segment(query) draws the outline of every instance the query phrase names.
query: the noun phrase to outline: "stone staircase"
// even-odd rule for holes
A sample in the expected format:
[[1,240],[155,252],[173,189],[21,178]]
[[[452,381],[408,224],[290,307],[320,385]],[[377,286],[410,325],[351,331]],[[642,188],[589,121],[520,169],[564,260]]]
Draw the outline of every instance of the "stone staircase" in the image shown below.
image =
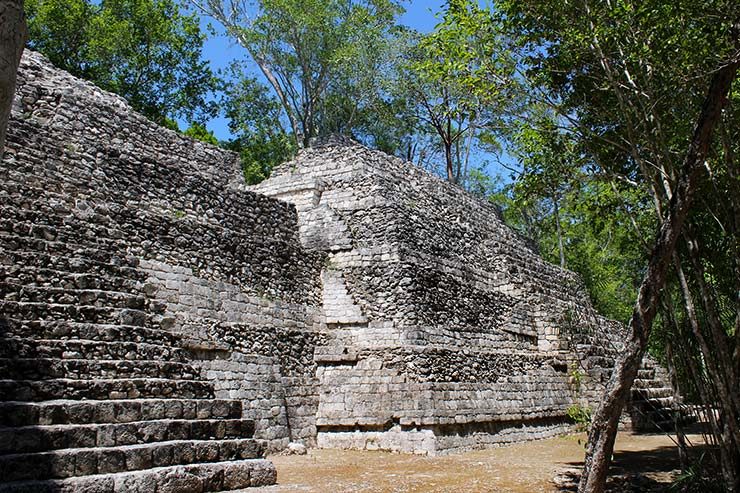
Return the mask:
[[[677,423],[688,424],[695,419],[682,409],[676,399],[675,393],[666,370],[647,355],[643,360],[632,388],[631,400],[625,411],[625,426],[638,432],[661,432],[672,431]],[[595,401],[600,398],[600,393],[609,377],[616,358],[616,350],[610,350],[604,346],[582,342],[575,346],[583,364],[592,379],[600,382],[592,399]]]
[[684,425],[695,422],[696,418],[681,407],[676,397],[666,370],[653,361],[646,358],[636,378],[632,389],[631,415],[633,430],[644,432],[664,432],[673,431],[677,424]]
[[73,200],[33,184],[31,175],[23,188],[6,179],[11,170],[0,170],[0,492],[199,492],[232,490],[275,483],[275,468],[264,457],[264,443],[254,439],[254,421],[243,418],[241,400],[214,399],[214,383],[203,378],[176,334],[163,330],[165,307],[150,296],[136,258],[128,253],[111,218],[85,219],[72,215]]

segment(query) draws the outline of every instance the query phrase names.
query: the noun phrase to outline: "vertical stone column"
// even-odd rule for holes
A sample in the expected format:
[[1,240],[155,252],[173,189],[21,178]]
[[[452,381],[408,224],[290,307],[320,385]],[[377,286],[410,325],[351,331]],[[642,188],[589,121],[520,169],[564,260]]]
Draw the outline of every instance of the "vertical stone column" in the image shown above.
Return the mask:
[[23,0],[0,0],[0,159],[3,154],[8,121],[10,116],[14,95],[18,68],[27,36],[27,29],[23,6]]

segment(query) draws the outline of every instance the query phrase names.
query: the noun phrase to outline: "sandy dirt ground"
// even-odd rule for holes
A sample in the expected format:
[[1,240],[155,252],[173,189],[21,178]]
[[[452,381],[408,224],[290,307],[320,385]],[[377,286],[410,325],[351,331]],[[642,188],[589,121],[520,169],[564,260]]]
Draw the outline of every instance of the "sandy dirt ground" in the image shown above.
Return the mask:
[[[478,492],[561,492],[552,479],[565,470],[581,467],[584,454],[585,433],[449,456],[429,457],[367,451],[311,450],[304,456],[270,456],[278,471],[278,485],[248,490],[253,493],[302,492],[329,493],[362,492],[453,492],[457,493]],[[667,435],[637,435],[620,432],[615,449],[613,471],[618,474],[642,473],[649,486],[668,486],[678,467],[678,458],[675,446]],[[701,436],[688,437],[699,444]]]

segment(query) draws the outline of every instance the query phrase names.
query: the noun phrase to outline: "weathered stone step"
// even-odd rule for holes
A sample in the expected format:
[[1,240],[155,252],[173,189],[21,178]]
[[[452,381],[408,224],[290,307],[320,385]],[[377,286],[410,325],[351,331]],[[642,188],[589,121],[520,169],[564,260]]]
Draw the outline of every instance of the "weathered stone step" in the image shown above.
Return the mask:
[[[222,189],[210,188],[219,201],[203,199],[208,197],[202,194],[193,197],[196,203],[192,204],[196,210],[219,208],[211,225],[247,236],[243,231],[258,231],[284,242],[293,243],[295,239],[295,231],[291,224],[277,224],[267,230],[259,217],[236,213],[254,206],[255,201],[265,200],[259,194],[256,199],[248,194],[240,193],[232,193],[224,194]],[[70,178],[65,174],[52,174],[52,177],[47,177],[48,170],[42,170],[41,176],[34,171],[19,173],[12,169],[6,181],[18,181],[8,184],[16,188],[10,197],[6,196],[1,203],[7,203],[12,209],[29,204],[31,210],[37,209],[48,213],[49,198],[53,197],[64,204],[53,215],[55,220],[64,219],[69,223],[72,207],[69,197],[75,194],[54,188],[61,186]],[[95,212],[93,217],[85,221],[84,225],[96,227],[113,223],[135,224],[131,216],[138,218],[146,214],[162,215],[163,211],[173,219],[175,211],[147,210],[144,203],[137,206],[116,207],[116,202],[123,203],[131,200],[131,194],[114,187],[95,197],[95,191],[89,190],[88,206]],[[183,192],[175,184],[160,176],[152,175],[142,185],[146,188],[156,191],[158,195],[167,197],[166,189],[177,195]],[[210,187],[210,184],[202,183],[202,186]],[[108,161],[107,166],[115,164]],[[74,193],[79,190],[75,186]]]
[[252,438],[254,433],[254,421],[245,419],[183,420],[166,419],[162,420],[107,424],[62,425],[27,426],[23,427],[0,427],[0,455],[48,451],[60,449],[77,448],[110,447],[167,441],[184,440],[215,440]]
[[662,410],[647,414],[636,421],[634,427],[637,431],[648,432],[661,432],[674,431],[676,424],[685,425],[695,422],[695,417],[669,409]]
[[[140,294],[140,285],[145,275],[141,272],[117,272],[120,268],[116,266],[111,266],[105,270],[116,270],[116,273],[100,271],[104,269],[93,268],[87,271],[80,271],[56,268],[46,263],[39,266],[29,265],[25,259],[19,258],[14,265],[0,265],[0,276],[9,282],[30,286],[39,286],[54,287],[66,289],[101,289],[136,294]],[[18,257],[28,256],[34,259],[42,258],[47,254],[31,252],[26,252]],[[7,251],[3,251],[0,244],[0,257],[9,255]]]
[[81,340],[115,342],[147,343],[151,344],[178,347],[181,341],[180,337],[168,331],[137,326],[114,324],[99,324],[58,320],[24,320],[5,318],[0,318],[0,337],[12,336],[18,338],[65,340]]
[[53,195],[50,194],[45,197],[40,197],[35,200],[31,197],[15,196],[17,197],[4,196],[0,204],[0,213],[5,218],[11,219],[16,222],[28,222],[36,224],[52,225],[57,227],[64,226],[66,220],[74,218],[72,207],[66,207],[50,208],[45,200],[54,199]]
[[122,341],[117,342],[82,340],[27,339],[17,338],[5,338],[0,340],[0,358],[51,359],[125,360],[161,360],[175,362],[189,362],[188,355],[183,349],[154,344]]
[[673,405],[674,399],[672,395],[667,397],[644,399],[634,402],[634,405],[641,407],[647,407],[652,409],[669,408]]
[[640,431],[648,431],[669,432],[674,430],[675,426],[675,421],[672,419],[667,419],[663,420],[655,421],[649,423],[645,428],[640,428]]
[[0,402],[0,425],[11,426],[28,426],[65,424],[120,423],[169,419],[240,419],[242,415],[242,402],[238,400],[212,399],[155,399],[80,401],[67,399],[38,402]]
[[616,352],[602,345],[597,345],[589,343],[583,343],[579,344],[576,344],[576,349],[578,353],[584,357],[594,358],[603,357],[612,357]]
[[26,266],[31,269],[48,269],[53,271],[75,273],[95,273],[103,275],[130,278],[136,278],[142,276],[141,272],[136,270],[138,259],[120,253],[126,251],[126,243],[120,240],[107,240],[108,245],[104,244],[105,238],[95,237],[93,244],[82,244],[76,243],[72,240],[58,241],[15,233],[4,232],[0,231],[0,249],[5,256],[12,260],[13,264]]
[[263,459],[247,459],[248,460],[214,462],[154,468],[131,472],[91,475],[60,480],[8,482],[0,485],[0,493],[127,493],[142,492],[203,493],[236,490],[250,487],[269,486],[276,482],[276,470],[270,461]]
[[42,239],[48,241],[73,241],[81,238],[94,240],[90,243],[106,241],[108,242],[117,240],[126,236],[125,232],[116,228],[117,224],[113,221],[107,220],[100,222],[95,222],[86,217],[81,217],[69,214],[62,216],[52,214],[47,216],[40,212],[11,206],[0,207],[0,230],[8,234]]
[[222,215],[216,220],[206,222],[202,220],[187,222],[188,216],[181,218],[175,215],[177,211],[164,211],[158,208],[148,209],[144,203],[138,208],[132,210],[131,205],[117,209],[116,213],[99,222],[93,221],[73,215],[43,217],[12,205],[4,207],[7,211],[4,215],[0,215],[0,231],[9,236],[15,236],[54,242],[63,242],[75,246],[79,240],[90,238],[110,251],[122,250],[114,247],[122,238],[126,238],[135,233],[144,236],[153,236],[158,229],[149,227],[149,223],[160,226],[159,230],[168,223],[173,224],[177,223],[179,229],[186,233],[197,235],[207,231],[223,231],[228,228],[229,234],[246,239],[253,237],[252,233],[265,236],[269,240],[285,246],[294,244],[296,234],[289,225],[274,225],[268,228],[259,220],[253,221],[247,216],[238,214]]
[[646,388],[634,389],[632,390],[633,400],[636,401],[640,400],[660,398],[669,397],[673,397],[673,389],[669,387],[662,387],[658,388]]
[[0,358],[0,375],[7,379],[20,380],[43,380],[59,378],[74,379],[86,379],[161,378],[184,380],[195,380],[200,373],[190,365],[183,363],[153,360],[98,360],[76,359],[53,359],[45,358],[23,359]]
[[0,380],[0,400],[13,401],[38,401],[58,399],[92,399],[96,400],[111,399],[166,398],[201,398],[205,399],[214,397],[213,384],[209,382],[185,380],[151,379],[74,380],[66,379],[54,379],[38,381],[18,380]]
[[9,318],[35,320],[72,320],[80,322],[111,324],[120,323],[124,325],[144,326],[153,326],[152,318],[153,313],[139,309],[128,308],[103,307],[91,305],[59,304],[49,304],[42,302],[21,302],[0,300],[0,312]]
[[264,443],[254,439],[233,439],[231,440],[182,440],[113,447],[67,449],[47,452],[23,454],[15,454],[0,456],[0,473],[5,481],[12,481],[66,478],[98,474],[107,474],[148,469],[154,467],[261,458],[264,454]]
[[126,308],[144,310],[148,308],[149,301],[143,294],[134,294],[123,292],[94,289],[68,289],[57,287],[35,286],[0,281],[0,298],[9,301],[28,303],[45,303],[57,305],[66,305],[97,306],[109,308]]
[[633,389],[643,389],[660,388],[664,387],[666,382],[664,380],[656,379],[635,379],[633,383]]
[[639,369],[636,378],[636,380],[649,380],[654,378],[655,376],[655,371],[652,369]]
[[[45,175],[40,176],[26,165],[23,169],[15,169],[5,168],[0,170],[0,177],[5,180],[0,182],[0,191],[5,191],[0,196],[0,203],[17,208],[27,204],[32,208],[41,210],[56,209],[61,213],[65,211],[70,211],[74,203],[74,197],[68,193],[64,193],[60,188],[64,185],[60,182],[50,182]],[[50,198],[56,202],[55,207],[50,207]],[[42,168],[44,164],[40,163],[42,173],[48,171]],[[37,182],[41,186],[33,186],[31,182]]]
[[605,356],[593,356],[588,358],[589,367],[613,368],[615,360],[613,358]]

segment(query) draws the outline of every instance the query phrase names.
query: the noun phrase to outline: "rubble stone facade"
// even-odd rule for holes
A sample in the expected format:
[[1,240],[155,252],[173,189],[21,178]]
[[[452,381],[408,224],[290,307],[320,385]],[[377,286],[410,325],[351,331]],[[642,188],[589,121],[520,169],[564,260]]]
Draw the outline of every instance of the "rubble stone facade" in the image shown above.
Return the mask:
[[[267,181],[249,189],[296,205],[301,240],[306,247],[323,251],[329,256],[322,273],[324,311],[329,339],[326,347],[316,348],[320,391],[317,419],[318,446],[378,449],[434,454],[466,450],[561,434],[571,426],[568,408],[596,406],[618,349],[623,327],[596,314],[577,275],[542,260],[526,241],[503,223],[496,207],[408,163],[336,137],[302,152],[297,159],[278,168]],[[672,392],[665,380],[656,379],[654,363],[647,361],[639,385],[649,388],[647,397],[671,399]],[[624,418],[642,426],[640,416]]]
[[[304,151],[264,183],[250,189],[243,184],[236,155],[165,130],[135,113],[123,100],[52,67],[41,55],[27,51],[22,61],[5,156],[0,173],[0,491],[218,491],[274,483],[276,471],[263,455],[297,441],[310,446],[379,449],[428,454],[446,453],[550,436],[570,429],[567,410],[575,404],[594,406],[619,346],[620,326],[595,314],[576,275],[545,262],[501,220],[495,208],[411,165],[348,141],[334,139]],[[658,367],[647,361],[634,395],[650,408],[670,403],[671,393]]]

